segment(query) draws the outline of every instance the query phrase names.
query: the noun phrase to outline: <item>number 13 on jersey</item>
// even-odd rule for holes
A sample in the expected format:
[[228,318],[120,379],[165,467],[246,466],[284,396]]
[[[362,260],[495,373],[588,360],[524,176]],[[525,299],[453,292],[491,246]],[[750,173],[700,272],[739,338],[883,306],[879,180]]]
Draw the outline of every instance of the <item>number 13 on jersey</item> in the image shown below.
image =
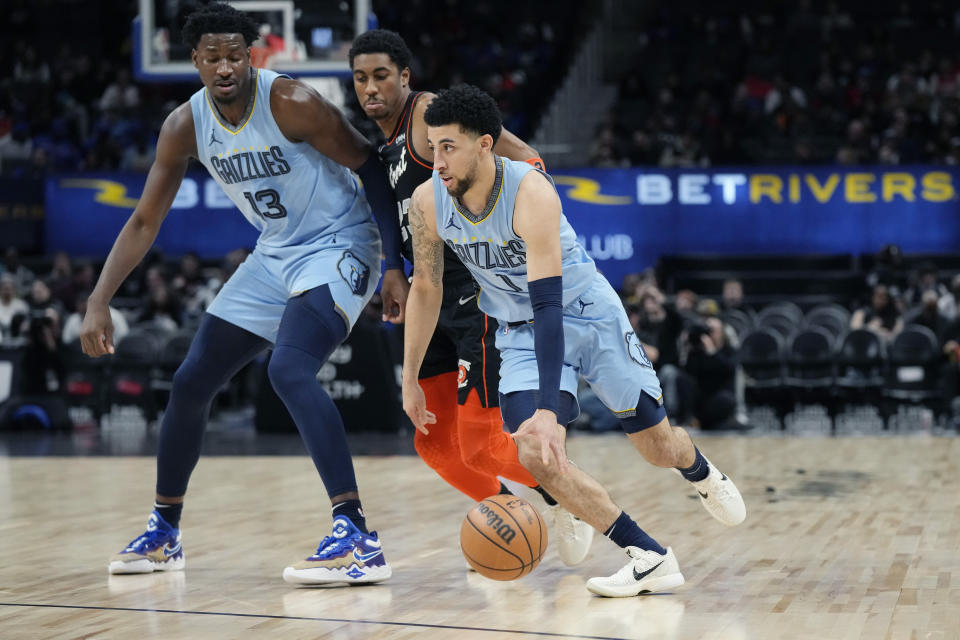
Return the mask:
[[255,193],[245,192],[243,194],[251,206],[254,212],[261,218],[276,219],[287,217],[287,210],[280,202],[280,197],[276,190],[272,189],[265,189]]

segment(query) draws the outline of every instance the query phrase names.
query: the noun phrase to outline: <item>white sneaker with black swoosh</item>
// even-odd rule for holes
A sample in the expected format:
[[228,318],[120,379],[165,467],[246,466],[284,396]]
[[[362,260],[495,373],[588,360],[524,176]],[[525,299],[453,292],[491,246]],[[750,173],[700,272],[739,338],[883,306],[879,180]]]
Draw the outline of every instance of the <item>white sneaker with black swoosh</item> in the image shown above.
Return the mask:
[[703,480],[691,483],[697,492],[704,507],[714,518],[728,526],[735,526],[743,522],[746,516],[745,504],[741,495],[734,483],[708,460],[709,473]]
[[588,580],[586,586],[591,593],[607,597],[630,597],[645,593],[668,590],[683,585],[685,581],[679,569],[678,563],[671,547],[667,548],[665,556],[650,550],[644,550],[637,547],[629,546],[625,550],[630,560],[626,565],[610,577],[595,577]]

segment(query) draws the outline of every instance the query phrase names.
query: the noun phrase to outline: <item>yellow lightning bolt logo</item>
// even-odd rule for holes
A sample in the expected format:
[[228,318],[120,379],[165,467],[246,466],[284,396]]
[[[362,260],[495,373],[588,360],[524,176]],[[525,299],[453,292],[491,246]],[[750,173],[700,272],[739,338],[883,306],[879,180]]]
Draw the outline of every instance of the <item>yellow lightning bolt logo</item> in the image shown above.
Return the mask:
[[629,196],[611,196],[600,193],[600,185],[597,181],[585,178],[560,175],[562,176],[553,176],[554,182],[558,185],[568,186],[567,196],[572,199],[593,204],[608,205],[628,205],[633,203],[633,199]]
[[67,188],[75,188],[94,189],[98,191],[94,197],[94,201],[111,206],[126,208],[134,208],[138,202],[138,198],[131,198],[126,195],[127,188],[123,183],[102,179],[66,179],[61,181],[61,186]]

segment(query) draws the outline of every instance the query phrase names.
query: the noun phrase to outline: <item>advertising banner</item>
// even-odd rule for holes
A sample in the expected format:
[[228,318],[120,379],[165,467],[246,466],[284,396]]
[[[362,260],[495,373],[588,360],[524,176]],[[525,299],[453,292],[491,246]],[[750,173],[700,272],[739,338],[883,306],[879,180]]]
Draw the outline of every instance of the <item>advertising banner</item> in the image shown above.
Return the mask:
[[[960,249],[959,169],[948,167],[890,167],[886,168],[785,167],[738,169],[596,169],[558,170],[553,174],[566,215],[584,246],[616,287],[625,274],[653,265],[661,254],[704,253],[741,254],[872,253],[888,243],[896,243],[906,252],[948,252]],[[48,179],[46,195],[46,251],[64,250],[76,255],[105,256],[142,192],[145,174],[118,173],[57,176]],[[256,233],[208,174],[193,171],[186,176],[156,243],[171,256],[193,250],[204,257],[217,257],[239,247],[254,247]]]

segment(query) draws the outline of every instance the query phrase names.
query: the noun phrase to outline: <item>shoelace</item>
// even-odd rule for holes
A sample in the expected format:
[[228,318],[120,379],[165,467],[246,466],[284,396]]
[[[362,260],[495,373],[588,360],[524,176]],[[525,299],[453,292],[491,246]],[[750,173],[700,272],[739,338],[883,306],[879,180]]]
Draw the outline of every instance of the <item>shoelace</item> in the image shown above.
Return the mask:
[[145,549],[151,549],[160,546],[158,539],[166,536],[167,532],[158,529],[151,531],[147,531],[129,543],[124,552],[131,552],[140,553]]
[[341,538],[336,538],[332,536],[326,536],[321,542],[315,554],[316,557],[323,558],[331,557],[340,554],[347,548],[353,545],[355,536],[348,536]]
[[722,498],[734,498],[734,493],[729,489],[729,485],[730,484],[726,483],[721,484],[718,492]]
[[731,482],[721,480],[713,483],[712,490],[712,495],[718,498],[732,498],[734,494],[731,489]]
[[619,570],[613,577],[615,578],[634,581],[633,572],[636,560],[644,561],[647,564],[642,568],[645,570],[654,564],[648,557],[651,553],[658,558],[664,558],[655,552],[640,550],[636,556],[631,553],[630,550],[625,550],[628,557],[631,561]]

